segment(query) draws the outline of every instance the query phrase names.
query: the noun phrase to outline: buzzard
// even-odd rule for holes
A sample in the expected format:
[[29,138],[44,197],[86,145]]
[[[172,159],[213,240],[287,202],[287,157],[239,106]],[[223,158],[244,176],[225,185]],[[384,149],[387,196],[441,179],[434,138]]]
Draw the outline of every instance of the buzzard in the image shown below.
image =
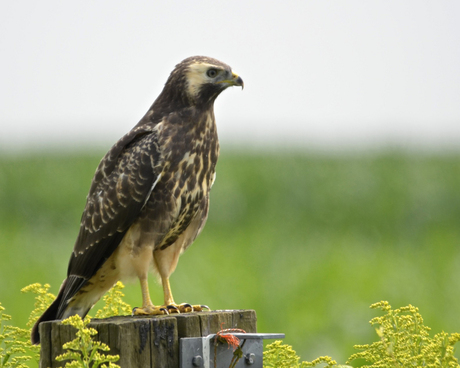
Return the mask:
[[[32,330],[31,341],[35,344],[39,343],[38,325],[45,321],[63,319],[76,314],[84,317],[95,303],[119,280],[135,276],[139,278],[141,286],[143,305],[132,312],[137,315],[151,315],[200,310],[205,306],[175,303],[168,279],[176,267],[180,254],[189,247],[203,228],[207,218],[209,205],[209,193],[215,179],[215,168],[219,153],[219,145],[213,108],[215,98],[229,86],[243,86],[243,80],[227,65],[211,57],[195,56],[186,59],[177,65],[170,75],[162,91],[151,107],[137,125],[111,148],[101,161],[94,175],[81,221],[80,228],[68,266],[67,277],[62,284],[56,299],[38,320]],[[151,268],[160,276],[164,292],[164,305],[154,305],[149,297],[148,274]]]

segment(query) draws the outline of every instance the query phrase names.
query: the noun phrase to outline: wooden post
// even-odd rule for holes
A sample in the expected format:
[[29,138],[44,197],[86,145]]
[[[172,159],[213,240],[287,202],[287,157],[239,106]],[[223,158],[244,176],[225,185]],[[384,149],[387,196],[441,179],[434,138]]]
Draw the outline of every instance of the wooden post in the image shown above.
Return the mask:
[[[89,326],[97,330],[96,339],[110,346],[110,352],[104,353],[113,355],[118,354],[121,358],[116,364],[123,368],[153,367],[158,368],[179,368],[179,339],[183,337],[202,337],[216,333],[222,329],[233,328],[242,329],[249,333],[256,333],[256,313],[252,310],[227,310],[219,311],[167,315],[163,316],[141,317],[122,316],[103,319],[93,319]],[[39,327],[41,343],[40,368],[48,368],[63,367],[66,362],[56,362],[55,357],[63,353],[62,345],[75,338],[75,329],[71,326],[62,324],[58,321],[42,322]]]

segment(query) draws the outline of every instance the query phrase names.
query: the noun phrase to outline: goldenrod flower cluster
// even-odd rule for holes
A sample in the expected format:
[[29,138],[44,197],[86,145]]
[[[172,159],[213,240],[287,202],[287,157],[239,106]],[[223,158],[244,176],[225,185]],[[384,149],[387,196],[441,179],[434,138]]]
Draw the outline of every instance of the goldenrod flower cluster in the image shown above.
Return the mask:
[[301,362],[299,357],[290,345],[283,344],[279,339],[271,344],[267,345],[263,353],[264,359],[263,368],[295,368],[314,367],[319,364],[326,364],[326,367],[339,367],[333,359],[327,356],[317,358],[311,362],[305,361]]
[[456,333],[450,334],[443,332],[435,334],[433,338],[429,336],[430,328],[424,325],[422,317],[417,308],[411,305],[393,310],[388,302],[382,301],[370,306],[374,309],[379,309],[387,314],[373,318],[370,322],[376,329],[379,340],[371,344],[361,345],[356,345],[355,348],[362,351],[351,356],[348,360],[363,359],[372,364],[364,366],[369,368],[398,367],[427,367],[431,368],[440,367],[459,367],[458,361],[454,354],[454,346],[460,339],[460,334]]
[[106,318],[114,316],[127,315],[131,315],[132,311],[132,307],[130,305],[123,301],[124,294],[120,291],[125,287],[122,282],[118,281],[106,294],[103,298],[105,304],[103,308],[97,311],[95,318]]
[[27,351],[26,349],[28,345],[26,341],[24,341],[24,337],[30,335],[27,330],[12,326],[5,323],[11,319],[10,315],[4,313],[5,308],[0,304],[0,368],[25,368],[29,367],[25,363],[32,358],[29,356],[25,355]]
[[70,360],[70,362],[66,363],[65,368],[114,368],[119,366],[113,363],[119,360],[119,355],[108,355],[102,354],[98,351],[110,351],[110,348],[105,344],[99,341],[95,341],[92,337],[98,333],[95,329],[88,327],[91,319],[88,315],[82,320],[77,314],[62,321],[62,324],[66,325],[70,325],[76,328],[77,330],[75,339],[64,344],[62,347],[68,351],[63,354],[55,358],[58,361]]

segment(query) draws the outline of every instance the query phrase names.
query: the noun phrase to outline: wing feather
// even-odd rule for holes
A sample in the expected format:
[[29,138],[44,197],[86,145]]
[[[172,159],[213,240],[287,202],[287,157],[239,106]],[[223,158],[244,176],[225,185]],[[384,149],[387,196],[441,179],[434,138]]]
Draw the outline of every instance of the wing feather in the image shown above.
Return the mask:
[[77,276],[87,280],[91,278],[119,245],[123,237],[129,228],[136,219],[151,194],[154,184],[159,178],[161,167],[161,157],[157,142],[156,128],[144,126],[133,130],[117,142],[102,160],[97,169],[93,179],[81,221],[80,229],[68,267],[68,276]]

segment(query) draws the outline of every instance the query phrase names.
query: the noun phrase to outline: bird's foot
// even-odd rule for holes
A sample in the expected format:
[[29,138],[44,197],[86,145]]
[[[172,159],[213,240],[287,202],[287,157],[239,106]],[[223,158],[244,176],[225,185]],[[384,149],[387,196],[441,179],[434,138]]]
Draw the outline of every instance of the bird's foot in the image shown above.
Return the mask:
[[160,306],[149,305],[147,306],[141,307],[137,307],[133,308],[132,312],[132,316],[141,315],[141,316],[150,315],[160,315],[169,314],[169,313],[166,307]]
[[167,306],[169,312],[172,313],[185,313],[196,312],[200,312],[206,309],[209,310],[211,309],[208,306],[204,305],[192,305],[188,303],[177,304],[173,303]]
[[160,315],[178,313],[200,312],[206,310],[204,309],[210,310],[209,306],[203,305],[192,305],[188,303],[179,304],[172,303],[168,305],[158,306],[148,306],[140,308],[134,308],[131,315]]

